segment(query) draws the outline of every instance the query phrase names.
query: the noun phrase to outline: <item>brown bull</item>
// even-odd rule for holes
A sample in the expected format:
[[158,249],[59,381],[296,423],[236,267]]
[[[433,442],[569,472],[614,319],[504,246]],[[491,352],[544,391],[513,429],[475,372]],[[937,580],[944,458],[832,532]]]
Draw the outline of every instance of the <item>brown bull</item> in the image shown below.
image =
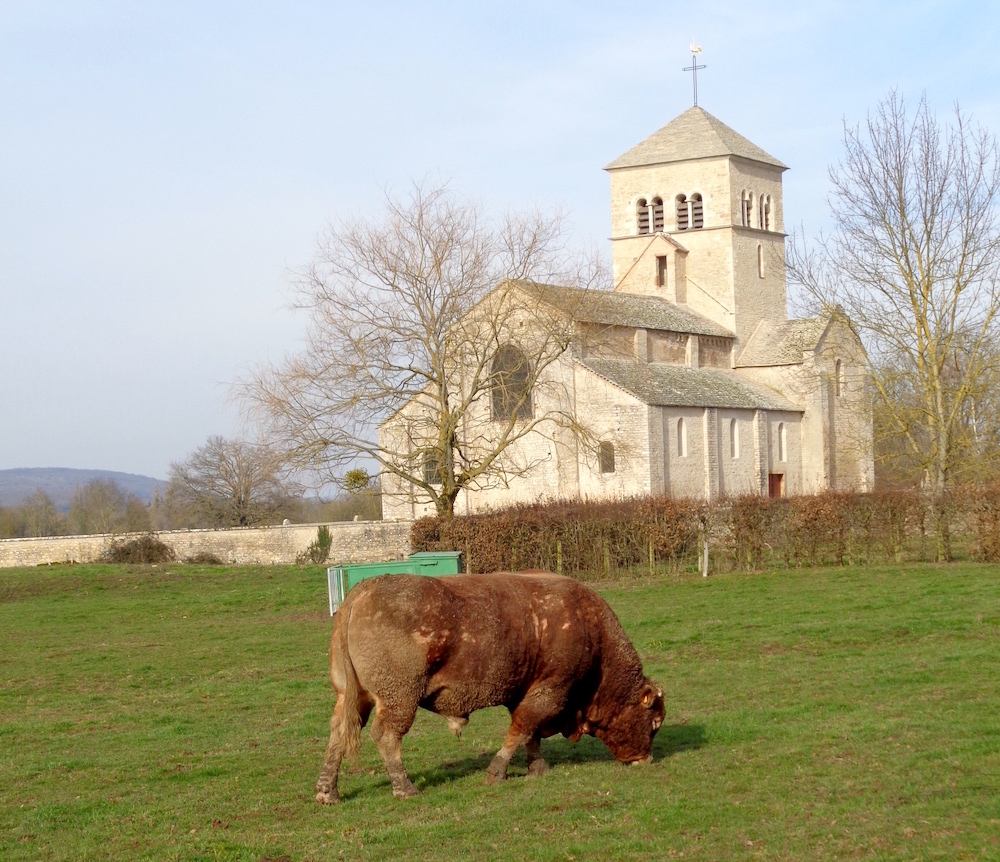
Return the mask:
[[401,742],[420,707],[442,715],[457,736],[474,710],[503,704],[511,712],[511,724],[504,743],[487,768],[488,782],[505,780],[509,762],[518,748],[525,745],[529,775],[548,770],[540,752],[540,739],[560,733],[576,742],[584,733],[600,738],[621,763],[651,762],[653,738],[665,718],[663,690],[643,675],[640,659],[610,607],[596,593],[576,581],[543,572],[464,575],[441,578],[395,575],[366,580],[351,590],[337,615],[331,642],[331,680],[337,694],[324,765],[316,786],[318,802],[331,803],[338,800],[337,781],[342,758],[359,750],[361,730],[375,710],[371,733],[390,778],[394,796],[404,798],[418,793],[401,763]]

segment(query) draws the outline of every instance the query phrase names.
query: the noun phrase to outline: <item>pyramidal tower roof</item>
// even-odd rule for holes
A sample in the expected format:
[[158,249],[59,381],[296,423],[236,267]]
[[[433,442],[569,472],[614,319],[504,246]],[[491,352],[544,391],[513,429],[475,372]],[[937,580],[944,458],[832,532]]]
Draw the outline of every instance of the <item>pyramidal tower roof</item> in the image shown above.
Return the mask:
[[736,156],[774,166],[786,170],[786,166],[759,147],[700,107],[693,106],[606,166],[605,170],[661,164],[720,156]]

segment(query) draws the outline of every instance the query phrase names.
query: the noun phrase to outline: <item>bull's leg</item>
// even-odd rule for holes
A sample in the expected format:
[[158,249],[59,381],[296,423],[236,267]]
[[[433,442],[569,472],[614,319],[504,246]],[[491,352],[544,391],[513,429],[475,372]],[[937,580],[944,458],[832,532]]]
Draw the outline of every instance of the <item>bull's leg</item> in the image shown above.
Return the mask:
[[372,725],[371,736],[375,742],[390,779],[393,795],[397,798],[408,798],[419,794],[419,790],[408,778],[401,757],[401,742],[413,719],[412,714],[407,721],[400,722],[391,720],[382,704],[376,707],[376,715]]
[[540,751],[540,736],[536,733],[526,744],[526,752],[528,772],[528,776],[536,776],[544,774],[549,771],[549,767],[542,757]]
[[[332,804],[339,801],[338,784],[339,771],[346,749],[346,743],[344,739],[344,718],[342,714],[341,702],[339,698],[330,720],[330,736],[321,772],[315,787],[316,793],[315,800],[324,804]],[[362,702],[359,711],[362,728],[367,722],[371,708],[370,704]]]
[[502,747],[493,758],[487,770],[487,775],[486,779],[488,784],[494,784],[506,780],[508,766],[513,756],[520,747],[528,742],[533,734],[523,732],[517,727],[516,722],[512,720],[511,726]]
[[469,720],[468,716],[446,716],[446,718],[449,730],[454,734],[456,738],[461,738],[462,732],[464,728],[468,724]]
[[529,769],[531,774],[539,774],[547,768],[540,756],[540,749],[538,728],[558,714],[564,699],[559,697],[555,691],[545,686],[536,686],[529,691],[515,709],[511,710],[511,724],[504,744],[494,757],[487,770],[487,782],[492,784],[506,779],[507,769],[514,754],[520,746],[526,745]]
[[340,800],[337,786],[340,766],[345,752],[341,740],[341,721],[335,711],[331,717],[330,724],[331,731],[322,769],[315,786],[316,793],[315,800],[324,804],[332,804]]

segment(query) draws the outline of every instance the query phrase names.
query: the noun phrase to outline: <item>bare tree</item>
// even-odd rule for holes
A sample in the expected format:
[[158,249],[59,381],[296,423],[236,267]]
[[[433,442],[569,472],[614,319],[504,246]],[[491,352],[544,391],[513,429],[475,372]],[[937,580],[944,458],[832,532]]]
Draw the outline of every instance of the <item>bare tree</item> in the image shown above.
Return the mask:
[[[9,510],[9,525],[6,529],[10,536],[38,537],[55,536],[64,532],[64,519],[49,495],[39,488],[13,510]],[[3,531],[0,535],[6,535]]]
[[135,494],[123,490],[115,480],[94,478],[85,485],[74,490],[67,518],[72,528],[81,534],[147,531],[150,527],[148,508]]
[[972,128],[956,105],[953,125],[940,126],[923,97],[911,118],[901,96],[892,91],[862,126],[845,127],[843,160],[829,171],[833,187],[830,203],[836,230],[809,249],[800,241],[791,244],[788,271],[819,302],[842,305],[861,335],[869,352],[877,418],[875,429],[892,440],[881,451],[909,461],[933,497],[939,560],[951,556],[945,495],[955,476],[959,457],[966,450],[973,406],[1000,383],[1000,352],[996,349],[1000,308],[1000,231],[997,207],[1000,190],[1000,158],[995,137],[979,127]]
[[273,448],[240,440],[227,440],[220,436],[213,436],[183,462],[171,463],[165,505],[176,513],[180,510],[185,513],[189,522],[205,526],[252,526],[274,516],[287,496],[295,491],[283,478],[283,461]]
[[571,309],[555,309],[538,288],[549,280],[576,287],[593,287],[604,273],[595,258],[571,254],[563,237],[561,218],[534,213],[488,218],[479,205],[459,200],[445,188],[416,186],[403,199],[387,195],[384,219],[346,222],[333,226],[322,240],[316,258],[297,284],[297,307],[310,313],[306,349],[277,366],[260,368],[242,389],[276,445],[289,452],[298,466],[315,470],[327,481],[342,483],[351,469],[376,464],[384,493],[389,484],[416,489],[434,504],[439,515],[450,518],[461,490],[504,482],[531,469],[534,462],[514,445],[546,423],[571,428],[576,422],[557,393],[544,391],[559,386],[554,368],[574,338]]

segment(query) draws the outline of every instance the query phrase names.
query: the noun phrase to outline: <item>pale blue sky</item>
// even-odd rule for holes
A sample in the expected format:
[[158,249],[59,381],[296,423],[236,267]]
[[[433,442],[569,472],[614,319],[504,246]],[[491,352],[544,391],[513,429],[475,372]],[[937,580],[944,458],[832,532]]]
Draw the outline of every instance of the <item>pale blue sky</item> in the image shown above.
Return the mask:
[[284,2],[0,0],[0,468],[54,466],[108,469],[165,477],[169,463],[183,458],[213,434],[237,434],[237,411],[227,400],[230,383],[249,366],[295,349],[305,321],[286,309],[288,271],[309,262],[317,234],[336,217],[379,213],[383,186],[399,188],[426,176],[448,177],[456,190],[497,207],[559,206],[569,213],[580,243],[606,243],[609,227],[607,163],[691,105],[688,45],[694,37],[702,46],[699,104],[791,167],[784,177],[786,227],[802,224],[810,235],[826,224],[827,166],[839,156],[843,118],[855,123],[894,86],[913,104],[924,91],[943,120],[956,100],[980,122],[1000,132],[1000,3],[951,1],[701,2],[638,4],[575,2],[488,3]]

